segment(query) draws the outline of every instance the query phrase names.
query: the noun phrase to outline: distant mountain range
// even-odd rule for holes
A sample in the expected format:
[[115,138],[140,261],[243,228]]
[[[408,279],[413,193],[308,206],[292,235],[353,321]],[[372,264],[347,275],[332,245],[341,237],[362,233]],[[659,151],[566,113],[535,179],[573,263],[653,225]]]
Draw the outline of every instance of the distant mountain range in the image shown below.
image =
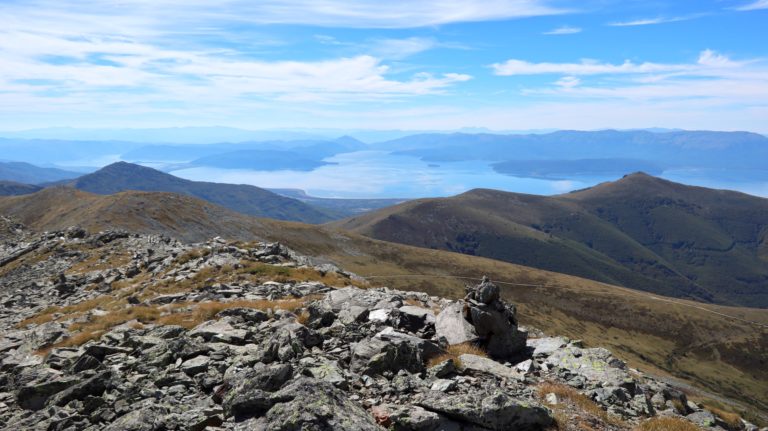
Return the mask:
[[450,198],[417,200],[338,222],[333,225],[379,239],[422,247],[447,250],[491,258],[672,296],[729,304],[768,308],[768,200],[739,193],[681,185],[637,172],[615,182],[563,195],[548,197],[478,189]]
[[[214,133],[219,128],[182,128],[135,131],[138,137],[156,137],[156,141],[141,139],[134,141],[111,139],[132,136],[127,131],[106,139],[106,130],[72,134],[70,129],[15,133],[0,139],[0,150],[4,159],[65,166],[100,167],[117,160],[141,163],[154,163],[166,170],[200,167],[259,170],[312,170],[330,163],[327,159],[339,154],[367,150],[418,158],[433,164],[466,161],[480,161],[489,165],[498,173],[511,176],[557,180],[578,177],[601,176],[642,170],[657,175],[672,171],[697,172],[703,177],[733,180],[768,180],[768,168],[763,161],[768,159],[768,137],[748,132],[688,131],[679,130],[577,131],[519,134],[465,133],[426,133],[403,136],[388,140],[364,143],[353,137],[329,138],[308,133],[290,134],[252,132],[223,128],[218,143],[196,139],[195,131],[205,136]],[[89,136],[93,140],[62,140],[67,136],[78,137]],[[27,182],[19,179],[5,178],[12,181]],[[29,139],[29,137],[47,137],[43,139]]]
[[24,162],[6,162],[0,161],[0,181],[8,181],[26,184],[39,184],[59,181],[67,179],[71,179],[82,175],[82,173],[73,172],[55,168],[46,168],[40,167]]
[[414,135],[376,144],[375,148],[391,151],[396,154],[417,157],[428,162],[449,162],[475,160],[490,162],[497,172],[513,176],[555,179],[566,177],[612,174],[618,171],[629,172],[642,170],[658,174],[668,170],[692,169],[707,170],[708,176],[725,175],[735,179],[768,179],[768,165],[763,161],[768,159],[768,138],[762,135],[746,132],[681,131],[654,132],[643,130],[633,131],[561,131],[544,134],[512,135],[482,134],[430,134]]

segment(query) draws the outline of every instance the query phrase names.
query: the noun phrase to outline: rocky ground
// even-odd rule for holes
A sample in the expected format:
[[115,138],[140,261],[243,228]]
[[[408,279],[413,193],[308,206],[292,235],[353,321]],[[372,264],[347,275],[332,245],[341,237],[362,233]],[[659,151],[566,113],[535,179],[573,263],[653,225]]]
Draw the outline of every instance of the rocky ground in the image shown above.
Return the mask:
[[660,429],[758,430],[742,420],[717,415],[688,400],[685,393],[631,369],[604,348],[586,348],[578,341],[545,335],[518,325],[514,306],[499,300],[499,289],[489,280],[468,288],[465,299],[454,300],[370,286],[352,274],[295,253],[278,244],[241,244],[215,239],[203,244],[183,244],[170,238],[114,232],[89,233],[79,228],[35,235],[9,219],[0,219],[0,425],[3,429],[80,430],[545,430],[603,430]]

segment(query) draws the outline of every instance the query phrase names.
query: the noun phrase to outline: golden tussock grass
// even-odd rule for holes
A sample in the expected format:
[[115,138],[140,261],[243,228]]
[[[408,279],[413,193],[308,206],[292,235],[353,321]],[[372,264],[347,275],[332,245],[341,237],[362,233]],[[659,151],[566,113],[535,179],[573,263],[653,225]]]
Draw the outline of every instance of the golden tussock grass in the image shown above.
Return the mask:
[[654,417],[643,422],[632,431],[701,431],[701,428],[686,420],[681,418],[671,417]]
[[487,352],[478,346],[468,342],[459,344],[451,345],[447,348],[445,353],[431,358],[428,362],[428,368],[439,364],[449,359],[453,360],[455,366],[459,368],[463,367],[459,358],[462,354],[470,354],[488,358]]
[[680,414],[685,414],[687,410],[686,406],[685,406],[681,400],[677,399],[672,399],[672,403],[676,411]]
[[424,304],[419,300],[412,298],[408,298],[403,301],[406,304],[413,306],[420,307],[424,308]]
[[116,297],[104,295],[77,303],[72,305],[63,307],[55,306],[48,307],[36,315],[23,320],[17,324],[17,327],[23,327],[30,324],[40,324],[49,322],[55,320],[54,315],[58,313],[65,317],[72,317],[97,308],[102,308],[106,305],[116,300]]
[[310,297],[279,300],[241,300],[222,302],[217,301],[213,302],[189,303],[175,304],[173,308],[178,311],[159,317],[155,322],[162,325],[177,325],[189,329],[214,318],[220,312],[228,309],[239,308],[249,308],[263,310],[271,309],[275,310],[279,309],[293,312],[305,306],[308,302],[312,300]]
[[[135,329],[141,329],[146,324],[177,325],[190,329],[206,321],[211,320],[220,312],[228,309],[239,308],[249,308],[263,310],[284,310],[294,312],[306,306],[306,304],[320,297],[322,295],[313,295],[302,298],[296,298],[277,300],[241,300],[222,302],[216,301],[196,303],[182,303],[169,306],[150,306],[138,305],[125,307],[100,316],[92,316],[88,321],[72,323],[68,329],[75,334],[53,345],[38,351],[46,355],[50,348],[78,346],[95,339],[117,326],[132,321],[130,326]],[[300,323],[306,322],[310,315],[305,311],[298,314],[296,320]]]
[[709,406],[705,405],[705,407],[727,424],[733,429],[739,429],[741,426],[741,417],[738,413],[731,412],[715,406]]
[[304,325],[307,323],[310,317],[310,313],[306,310],[302,310],[301,312],[297,314],[296,319],[295,319],[297,323]]
[[[569,386],[563,384],[551,382],[545,382],[538,385],[537,391],[540,399],[543,401],[547,394],[554,393],[561,402],[568,402],[576,408],[597,418],[606,423],[618,426],[623,425],[623,421],[615,417],[611,416],[596,403],[591,399],[585,395],[580,393],[575,389]],[[558,406],[550,406],[555,408]]]

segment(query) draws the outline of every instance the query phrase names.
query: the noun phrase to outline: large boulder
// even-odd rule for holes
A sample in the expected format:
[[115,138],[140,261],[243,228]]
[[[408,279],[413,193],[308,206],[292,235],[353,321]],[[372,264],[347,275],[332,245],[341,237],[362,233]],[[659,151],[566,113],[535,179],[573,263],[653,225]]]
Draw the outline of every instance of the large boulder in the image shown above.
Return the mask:
[[228,417],[233,416],[238,420],[249,417],[262,414],[274,405],[271,393],[279,389],[292,376],[292,366],[285,364],[275,364],[267,366],[262,363],[257,363],[254,368],[238,374],[227,383],[231,388],[224,398],[222,404]]
[[312,430],[367,431],[379,431],[383,430],[375,422],[372,415],[357,404],[349,400],[347,394],[328,383],[305,377],[300,377],[290,382],[283,388],[273,394],[271,400],[273,405],[262,417],[250,421],[235,429],[261,429],[273,431]]
[[498,287],[485,278],[482,283],[474,288],[470,287],[464,301],[457,301],[445,307],[437,316],[435,325],[437,337],[443,337],[452,345],[464,343],[477,343],[483,346],[492,357],[499,359],[511,359],[517,357],[525,350],[527,334],[522,331],[518,330],[515,307],[500,300]]
[[476,341],[478,337],[473,325],[465,318],[464,309],[464,303],[460,301],[451,304],[444,308],[436,317],[436,333],[438,337],[443,337],[452,345]]
[[419,373],[425,369],[425,361],[441,353],[441,349],[434,342],[396,331],[391,328],[386,328],[369,339],[363,340],[353,345],[350,369],[355,372],[372,375],[390,371],[395,372],[405,370],[414,373]]
[[539,431],[546,428],[554,423],[551,412],[546,408],[513,398],[496,388],[487,391],[477,390],[459,393],[452,395],[441,392],[429,391],[418,405],[430,411],[439,413],[455,420],[469,423],[493,430]]

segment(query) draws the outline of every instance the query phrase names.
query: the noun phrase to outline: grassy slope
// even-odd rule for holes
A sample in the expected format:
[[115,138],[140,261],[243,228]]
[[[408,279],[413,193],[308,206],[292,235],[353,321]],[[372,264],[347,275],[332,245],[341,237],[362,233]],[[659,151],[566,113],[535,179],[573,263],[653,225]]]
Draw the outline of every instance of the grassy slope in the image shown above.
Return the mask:
[[334,218],[331,214],[295,199],[279,195],[255,186],[215,183],[185,180],[150,168],[123,162],[117,162],[91,174],[85,175],[72,181],[71,186],[81,190],[101,194],[112,194],[130,190],[164,192],[176,193],[196,197],[241,213],[259,217],[266,217],[311,223],[319,223],[328,221]]
[[134,231],[169,235],[187,241],[198,241],[215,236],[246,238],[261,230],[258,220],[194,198],[170,193],[148,192],[126,192],[105,196],[97,195],[66,187],[54,187],[29,195],[0,198],[0,214],[9,215],[35,230],[55,230],[77,225],[96,231],[118,228]]
[[[128,192],[112,196],[99,196],[65,188],[45,190],[34,195],[0,198],[0,214],[10,214],[34,229],[45,230],[79,224],[92,230],[115,227],[181,236],[192,241],[218,235],[247,241],[257,239],[279,240],[303,253],[321,257],[364,276],[381,275],[386,277],[371,279],[371,283],[453,297],[463,296],[464,280],[441,276],[460,276],[481,277],[484,273],[497,280],[539,285],[539,287],[504,286],[504,295],[519,305],[522,323],[536,326],[548,332],[583,339],[588,345],[609,347],[632,364],[644,369],[668,372],[697,385],[768,410],[768,332],[766,328],[725,317],[705,310],[768,324],[768,310],[716,306],[677,300],[673,302],[641,292],[600,283],[585,279],[479,257],[384,242],[327,227],[246,217],[196,199],[163,193]],[[442,277],[409,277],[413,274],[430,274]]]
[[437,248],[493,258],[672,296],[752,306],[768,306],[768,200],[735,193],[684,186],[637,173],[620,181],[553,198],[487,190],[475,190],[450,198],[414,201],[332,224],[375,238],[429,248]]

